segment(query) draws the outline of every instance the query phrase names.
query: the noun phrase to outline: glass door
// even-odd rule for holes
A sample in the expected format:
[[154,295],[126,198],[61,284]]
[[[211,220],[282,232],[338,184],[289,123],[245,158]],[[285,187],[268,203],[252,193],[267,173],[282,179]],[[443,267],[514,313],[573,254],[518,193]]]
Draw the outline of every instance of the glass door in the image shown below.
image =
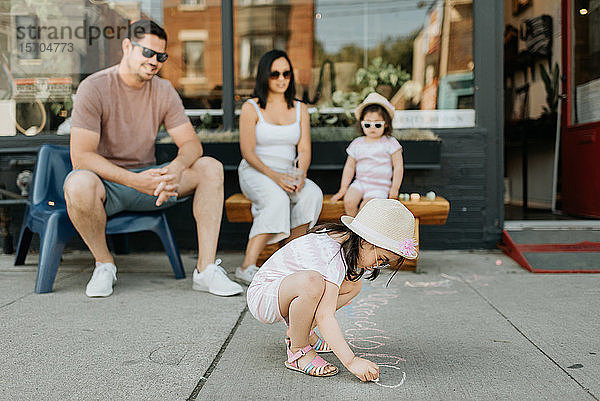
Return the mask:
[[563,211],[571,214],[590,217],[600,217],[600,106],[600,33],[600,0],[563,0],[563,63],[565,70],[567,101],[563,103],[562,170],[562,193]]

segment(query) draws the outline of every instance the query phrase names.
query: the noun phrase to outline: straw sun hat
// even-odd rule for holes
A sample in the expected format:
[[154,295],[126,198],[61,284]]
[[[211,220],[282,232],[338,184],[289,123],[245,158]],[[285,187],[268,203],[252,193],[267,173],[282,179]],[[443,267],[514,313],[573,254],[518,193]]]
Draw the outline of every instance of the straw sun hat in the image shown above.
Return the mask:
[[368,242],[374,245],[385,249],[400,255],[408,259],[416,259],[418,254],[417,248],[418,244],[415,238],[415,219],[412,213],[399,201],[392,199],[372,199],[361,209],[355,218],[346,215],[341,217],[341,221],[355,233]]
[[360,105],[356,108],[355,113],[357,120],[360,120],[362,111],[367,106],[372,104],[376,104],[381,106],[387,111],[389,115],[392,120],[394,119],[394,113],[395,109],[393,105],[383,96],[376,92],[372,92],[366,97]]

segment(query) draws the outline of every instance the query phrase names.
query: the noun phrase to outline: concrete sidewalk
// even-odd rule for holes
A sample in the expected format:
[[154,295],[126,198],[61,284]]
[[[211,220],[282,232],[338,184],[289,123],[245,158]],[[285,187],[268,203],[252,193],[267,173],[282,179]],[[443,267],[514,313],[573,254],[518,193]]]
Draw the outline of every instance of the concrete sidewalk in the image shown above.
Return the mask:
[[[600,392],[600,275],[532,275],[497,251],[423,251],[419,262],[423,273],[398,272],[386,289],[389,271],[372,283],[367,281],[360,296],[336,315],[351,347],[381,365],[380,383],[362,383],[347,372],[332,353],[324,357],[341,368],[340,374],[331,378],[313,378],[285,369],[284,325],[262,325],[246,309],[244,296],[221,298],[191,290],[191,275],[195,261],[189,256],[182,256],[189,278],[175,281],[165,254],[132,255],[117,257],[118,279],[114,294],[106,299],[89,299],[83,292],[91,273],[92,260],[88,252],[66,253],[52,294],[33,294],[36,265],[36,255],[29,255],[26,267],[13,268],[11,256],[0,255],[0,400],[306,400],[311,398],[342,400],[599,400]],[[222,253],[223,264],[230,273],[241,261],[242,253]]]

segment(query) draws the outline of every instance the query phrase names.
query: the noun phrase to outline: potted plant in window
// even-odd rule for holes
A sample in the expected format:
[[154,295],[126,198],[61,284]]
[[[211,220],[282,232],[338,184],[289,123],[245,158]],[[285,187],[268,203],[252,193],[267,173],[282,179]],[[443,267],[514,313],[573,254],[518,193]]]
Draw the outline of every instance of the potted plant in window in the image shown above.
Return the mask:
[[355,84],[364,91],[371,92],[376,91],[388,99],[396,93],[404,83],[410,79],[410,74],[403,70],[401,66],[395,66],[389,63],[385,63],[381,57],[375,57],[372,61],[366,68],[359,68],[356,73],[355,78]]

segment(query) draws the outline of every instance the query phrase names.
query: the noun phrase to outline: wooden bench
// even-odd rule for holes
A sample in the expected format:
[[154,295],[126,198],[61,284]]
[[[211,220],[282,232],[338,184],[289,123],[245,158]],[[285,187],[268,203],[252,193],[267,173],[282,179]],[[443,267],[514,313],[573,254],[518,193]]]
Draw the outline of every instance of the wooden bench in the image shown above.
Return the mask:
[[[444,225],[448,216],[450,206],[448,201],[445,198],[437,196],[434,200],[429,200],[423,197],[418,200],[400,201],[414,214],[416,226],[415,228],[417,240],[419,240],[419,225]],[[236,193],[228,198],[225,203],[226,215],[230,222],[252,222],[253,218],[251,211],[251,202],[242,193]],[[332,195],[324,195],[323,206],[318,222],[320,223],[331,222],[340,222],[340,217],[345,214],[343,201],[331,202]],[[258,264],[261,264],[281,246],[282,246],[285,240],[279,243],[268,245],[259,256]],[[418,258],[413,261],[406,260],[402,267],[402,270],[416,270]]]

